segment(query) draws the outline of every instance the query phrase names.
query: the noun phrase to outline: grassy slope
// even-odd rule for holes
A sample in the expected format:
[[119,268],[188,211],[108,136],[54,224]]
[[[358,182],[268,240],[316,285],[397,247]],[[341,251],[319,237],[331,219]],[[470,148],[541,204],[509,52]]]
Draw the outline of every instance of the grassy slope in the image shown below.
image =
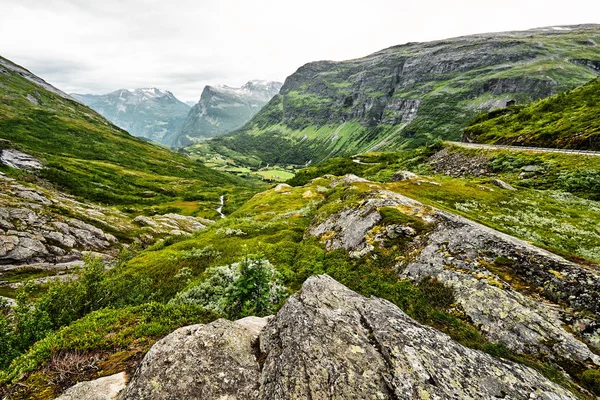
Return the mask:
[[589,83],[570,91],[534,103],[524,107],[515,107],[502,110],[482,116],[465,129],[465,136],[472,141],[483,143],[518,145],[527,146],[600,150],[600,80],[596,79]]
[[[259,254],[268,259],[282,275],[285,285],[291,290],[297,290],[307,277],[315,274],[326,273],[353,289],[365,295],[376,295],[392,301],[420,322],[434,326],[466,345],[523,362],[498,345],[487,342],[473,325],[452,313],[450,303],[443,288],[433,282],[417,285],[405,280],[398,280],[393,261],[405,252],[401,244],[377,253],[377,257],[365,257],[359,260],[351,260],[345,251],[326,252],[321,242],[314,238],[304,237],[305,231],[313,219],[322,220],[331,214],[361,201],[366,193],[378,188],[368,184],[354,185],[354,191],[341,186],[329,190],[331,179],[315,179],[304,187],[274,189],[258,194],[227,218],[192,237],[176,242],[162,242],[141,252],[107,274],[108,286],[116,292],[139,293],[135,300],[120,296],[122,309],[98,311],[93,313],[39,342],[22,356],[16,359],[0,378],[5,384],[12,380],[29,385],[30,389],[22,394],[44,400],[44,390],[55,390],[56,386],[40,379],[41,371],[51,375],[56,374],[53,360],[77,351],[100,355],[102,365],[111,364],[122,355],[130,356],[145,349],[156,337],[148,333],[146,314],[142,311],[141,322],[133,323],[133,329],[124,327],[139,312],[131,308],[154,299],[164,303],[186,288],[195,286],[204,279],[203,272],[209,267],[224,265],[241,259],[250,254]],[[189,320],[184,311],[160,308],[161,321],[152,332],[164,334],[164,326],[176,326]],[[421,191],[428,192],[428,188],[418,185],[387,184],[380,187],[415,196]],[[468,182],[460,183],[456,180],[452,186],[443,181],[442,187],[455,194],[468,188],[470,194],[480,196],[480,189]],[[528,360],[529,364],[567,383],[563,377],[550,367],[534,360]],[[394,219],[399,217],[405,222],[411,218],[396,211],[390,220],[384,219],[383,224],[396,223]],[[73,344],[69,340],[76,334],[86,338]],[[410,164],[417,154],[412,154],[401,162]],[[98,322],[108,326],[95,332]],[[428,229],[421,223],[414,225],[415,229]],[[206,315],[199,314],[199,320],[208,319]],[[166,319],[165,314],[175,316]],[[15,384],[12,388],[23,387]]]
[[[597,196],[600,191],[600,157],[596,157],[553,153],[549,154],[495,150],[479,150],[452,148],[452,150],[469,156],[482,156],[489,159],[489,167],[495,175],[477,178],[470,177],[456,178],[434,174],[427,163],[428,157],[434,153],[434,149],[421,149],[396,153],[370,153],[359,158],[368,165],[354,163],[351,158],[333,158],[319,165],[301,170],[289,183],[299,185],[324,174],[338,175],[352,173],[378,182],[388,182],[397,170],[410,170],[430,177],[441,186],[413,181],[396,182],[392,185],[403,193],[427,204],[459,214],[488,226],[528,241],[569,258],[579,261],[586,260],[600,264],[600,200]],[[492,182],[496,176],[517,187],[516,192],[499,189]],[[540,172],[522,179],[521,168],[528,165],[540,166]]]
[[[177,199],[184,199],[197,202],[201,214],[211,216],[221,193],[227,193],[232,200],[239,193],[242,198],[248,198],[251,185],[239,178],[212,170],[183,156],[141,140],[114,126],[89,108],[45,90],[16,73],[0,73],[0,138],[10,140],[10,146],[40,158],[47,167],[38,174],[59,188],[84,199],[139,211],[150,206],[168,203]],[[15,174],[8,167],[0,167],[5,172]],[[28,95],[33,97],[39,106],[27,99]]]
[[[428,72],[413,82],[405,82],[390,95],[373,89],[373,85],[385,86],[393,81],[393,66],[401,65],[406,57],[417,57],[434,57],[436,52],[427,53],[427,47],[442,48],[444,43],[420,44],[394,47],[363,59],[331,64],[324,70],[301,76],[296,74],[287,79],[294,80],[294,88],[277,96],[266,106],[241,130],[210,141],[213,150],[218,152],[224,147],[243,155],[261,159],[265,162],[303,164],[310,160],[314,162],[333,156],[418,145],[437,137],[455,140],[460,138],[463,130],[479,112],[484,111],[506,98],[516,99],[520,104],[582,85],[598,75],[592,68],[568,61],[576,59],[600,59],[600,47],[588,45],[588,40],[600,41],[598,30],[564,33],[560,35],[533,33],[528,36],[493,38],[482,44],[456,43],[457,51],[481,48],[486,57],[498,57],[498,64],[472,68],[450,73]],[[363,104],[384,104],[398,100],[421,100],[417,117],[407,125],[394,121],[393,111],[387,108],[377,125],[360,123],[350,114],[346,115],[344,99],[358,95]],[[492,94],[487,86],[492,82],[507,82],[508,86],[515,84],[520,90],[505,88],[503,94]],[[441,67],[457,62],[449,55],[448,60],[441,62]],[[484,48],[492,42],[498,47],[493,49]]]

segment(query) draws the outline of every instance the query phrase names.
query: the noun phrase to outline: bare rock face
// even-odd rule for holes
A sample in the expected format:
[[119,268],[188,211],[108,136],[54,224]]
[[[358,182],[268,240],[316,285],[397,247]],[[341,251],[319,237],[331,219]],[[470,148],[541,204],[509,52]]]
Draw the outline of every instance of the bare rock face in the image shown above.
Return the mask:
[[[600,357],[591,350],[600,343],[600,306],[597,301],[600,294],[600,274],[592,269],[569,261],[528,243],[461,217],[429,207],[391,191],[374,190],[358,202],[310,227],[307,233],[321,238],[328,250],[344,248],[354,257],[366,256],[386,241],[402,236],[408,243],[408,250],[396,266],[401,276],[418,282],[427,277],[433,277],[453,290],[455,302],[460,308],[489,340],[501,343],[514,352],[539,356],[562,365],[577,365],[581,368],[600,366]],[[385,225],[379,211],[380,207],[394,207],[402,213],[421,219],[432,227],[425,232],[419,233],[404,225]]]
[[3,164],[13,168],[24,170],[33,169],[38,169],[42,168],[41,162],[32,156],[28,154],[12,149],[0,149],[0,164]]
[[153,346],[120,399],[199,399],[207,400],[362,399],[390,400],[405,399],[532,399],[547,400],[576,399],[572,394],[531,369],[460,345],[435,329],[423,326],[410,318],[392,303],[378,298],[364,298],[325,275],[308,278],[300,293],[291,297],[274,318],[263,328],[265,320],[245,319],[237,323],[221,320],[208,324],[179,329]]
[[70,388],[61,396],[55,400],[111,400],[116,399],[119,392],[125,388],[127,381],[127,375],[123,372],[118,374],[97,379],[93,381],[82,382]]
[[244,319],[238,323],[220,319],[208,325],[197,325],[178,329],[154,345],[146,356],[131,382],[119,398],[123,400],[146,399],[215,399],[241,400],[257,398],[260,384],[260,366],[256,356],[256,350],[254,346],[261,328],[267,323],[264,319]]

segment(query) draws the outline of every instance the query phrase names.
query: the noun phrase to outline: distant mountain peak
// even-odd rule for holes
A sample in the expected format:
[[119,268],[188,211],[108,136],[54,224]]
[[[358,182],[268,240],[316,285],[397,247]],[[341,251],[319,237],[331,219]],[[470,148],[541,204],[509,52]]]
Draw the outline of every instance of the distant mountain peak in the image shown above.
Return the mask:
[[232,131],[242,126],[279,92],[283,83],[264,80],[252,80],[238,88],[225,85],[206,85],[198,103],[192,107],[186,120],[175,135],[164,141],[175,147],[190,145],[194,139],[207,138]]
[[164,137],[175,131],[184,120],[191,107],[177,99],[170,91],[152,87],[132,89],[120,89],[104,95],[88,95],[72,94],[76,99],[98,112],[117,125],[134,135],[162,143]]

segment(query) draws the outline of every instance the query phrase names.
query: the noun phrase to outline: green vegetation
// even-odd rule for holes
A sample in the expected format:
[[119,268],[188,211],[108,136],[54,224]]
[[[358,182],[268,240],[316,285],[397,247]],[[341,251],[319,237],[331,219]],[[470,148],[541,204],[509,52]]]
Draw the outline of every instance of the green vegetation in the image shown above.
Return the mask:
[[[21,174],[24,179],[34,180],[40,178],[51,182],[58,188],[84,199],[100,203],[119,206],[123,209],[138,213],[144,212],[148,207],[179,199],[193,197],[201,193],[203,198],[197,202],[196,210],[201,216],[216,217],[214,209],[221,194],[226,193],[229,198],[246,199],[257,190],[254,184],[231,175],[212,170],[183,156],[136,138],[108,122],[93,111],[77,102],[63,98],[36,85],[18,74],[9,71],[0,75],[0,139],[10,140],[10,144],[4,144],[32,155],[43,161],[45,168],[35,175]],[[13,175],[16,171],[2,166],[1,171]]]
[[[312,220],[320,220],[349,206],[356,206],[367,192],[377,189],[365,184],[354,185],[352,190],[342,186],[330,189],[331,179],[316,178],[307,186],[292,188],[277,188],[258,194],[226,218],[190,237],[165,240],[135,254],[124,254],[119,265],[109,271],[101,271],[96,261],[89,259],[79,281],[51,284],[41,292],[23,288],[16,316],[0,320],[0,336],[16,337],[5,343],[22,343],[3,350],[4,363],[17,356],[0,376],[9,391],[18,391],[17,399],[31,396],[49,385],[38,381],[41,371],[52,371],[54,360],[72,352],[98,355],[104,364],[123,366],[145,351],[158,337],[183,324],[207,321],[218,316],[233,318],[252,314],[264,315],[274,313],[290,293],[298,289],[308,276],[325,273],[363,295],[381,297],[393,302],[418,321],[438,328],[465,345],[530,365],[567,386],[572,384],[550,367],[538,360],[519,358],[501,346],[487,341],[455,308],[452,291],[434,279],[427,279],[417,284],[399,278],[393,262],[406,251],[404,239],[392,240],[374,250],[373,257],[353,258],[344,250],[325,251],[323,242],[304,234]],[[424,191],[423,198],[450,199],[466,189],[466,198],[482,191],[474,184],[448,178],[441,186],[429,185],[439,192]],[[360,158],[370,165],[352,163],[356,168],[373,169],[374,175],[389,176],[374,162],[396,157],[396,165],[416,163],[432,150],[412,151],[402,157],[390,154],[368,155]],[[421,234],[428,232],[429,225],[419,218],[407,215],[397,208],[383,207],[381,227],[400,223],[411,227]],[[425,187],[407,182],[398,182],[384,187],[413,196]],[[15,383],[25,383],[31,388],[26,390]],[[88,370],[88,377],[97,376]]]
[[[360,59],[343,62],[319,62],[305,66],[292,75],[284,89],[243,127],[236,132],[211,140],[208,145],[216,152],[232,152],[268,163],[291,164],[317,163],[333,156],[343,156],[377,150],[394,150],[418,147],[438,139],[459,140],[465,127],[480,113],[502,106],[509,100],[525,104],[583,85],[598,76],[597,64],[600,57],[599,47],[588,45],[599,35],[596,28],[557,32],[537,31],[487,38],[457,39],[421,44],[408,44],[387,49]],[[555,117],[538,119],[539,124],[531,124],[533,134],[549,143],[556,139],[551,127],[544,130],[537,129],[545,123],[554,121],[561,129],[567,128],[573,139],[562,139],[567,147],[583,147],[595,142],[593,125],[586,122],[597,118],[597,83],[578,93],[572,103],[575,120],[571,121],[557,113]],[[499,130],[498,137],[515,140],[530,131],[514,130],[510,124],[505,128],[474,130],[488,127],[479,125],[469,128],[475,134],[484,134],[481,140],[496,141],[495,130]],[[518,117],[526,125],[534,112],[526,108]],[[556,101],[543,103],[551,110]],[[588,106],[578,106],[580,100]],[[335,134],[340,129],[347,134]],[[592,111],[591,115],[585,116],[587,110]]]
[[[352,158],[332,158],[321,164],[300,170],[288,183],[295,186],[305,184],[315,178],[327,174],[339,175],[350,173],[378,182],[389,182],[397,170],[408,170],[427,176],[419,179],[394,183],[392,187],[403,194],[435,207],[456,213],[574,260],[600,262],[600,232],[597,227],[600,222],[600,206],[594,184],[597,174],[586,172],[600,170],[600,157],[552,153],[515,152],[506,150],[485,150],[448,147],[449,152],[457,152],[466,157],[486,157],[492,176],[456,178],[434,174],[427,159],[443,146],[439,143],[429,147],[397,153],[369,153],[360,155],[361,164],[354,162]],[[518,188],[517,192],[502,190],[493,184],[493,174]],[[535,172],[524,172],[523,167],[533,165],[539,167]]]
[[474,141],[482,143],[504,144],[526,146],[577,149],[587,149],[600,150],[600,80],[596,79],[586,85],[528,105],[499,110],[479,116],[472,124],[465,129],[465,136]]

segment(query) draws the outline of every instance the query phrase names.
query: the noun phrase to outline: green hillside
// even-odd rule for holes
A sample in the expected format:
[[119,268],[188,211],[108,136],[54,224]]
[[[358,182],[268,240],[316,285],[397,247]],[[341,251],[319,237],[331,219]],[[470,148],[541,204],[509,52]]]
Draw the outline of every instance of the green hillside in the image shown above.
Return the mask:
[[[26,78],[28,71],[20,74],[21,68],[4,59],[0,59],[2,63],[0,77],[0,138],[8,141],[0,144],[32,155],[41,160],[45,167],[37,173],[37,177],[50,181],[58,188],[85,199],[106,204],[126,207],[162,205],[178,200],[197,202],[199,210],[204,210],[210,215],[221,194],[228,193],[233,201],[236,193],[241,193],[249,188],[249,184],[239,178],[212,170],[186,157],[134,137],[113,125],[95,112],[65,95],[52,92]],[[9,174],[17,174],[15,170],[0,165],[1,170]]]
[[548,98],[523,107],[511,107],[480,116],[469,126],[464,130],[464,138],[471,142],[524,146],[577,149],[600,150],[600,80],[596,79],[580,87]]
[[459,140],[463,130],[477,114],[504,107],[510,100],[521,104],[547,97],[584,84],[597,76],[600,57],[600,27],[596,25],[583,25],[564,28],[543,28],[526,31],[475,35],[426,43],[411,43],[386,49],[363,58],[341,62],[323,61],[306,64],[288,77],[280,92],[243,128],[236,132],[213,140],[213,151],[225,147],[247,157],[254,156],[268,163],[304,164],[309,161],[316,162],[332,156],[370,151],[395,150],[404,147],[416,146],[436,138]]

